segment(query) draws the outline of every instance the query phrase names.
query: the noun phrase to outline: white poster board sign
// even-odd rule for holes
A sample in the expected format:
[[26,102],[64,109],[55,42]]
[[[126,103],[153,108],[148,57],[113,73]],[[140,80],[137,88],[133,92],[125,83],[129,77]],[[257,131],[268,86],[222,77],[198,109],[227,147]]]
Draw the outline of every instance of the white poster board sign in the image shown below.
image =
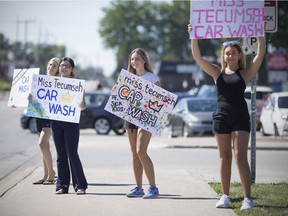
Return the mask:
[[123,69],[122,69],[117,81],[111,91],[111,94],[107,103],[104,109],[125,120],[158,136],[160,136],[165,127],[168,123],[168,116],[172,111],[177,99],[177,95],[170,92]]
[[256,0],[252,1],[248,0],[226,0],[222,1],[218,0],[191,0],[190,9],[190,22],[192,26],[192,30],[190,33],[190,38],[200,39],[211,38],[230,38],[251,37],[264,36],[263,20],[264,22],[264,0]]
[[27,68],[23,69],[15,69],[13,75],[12,87],[11,88],[8,103],[8,107],[13,107],[11,106],[20,107],[27,107],[28,105],[28,99],[27,99],[30,92],[33,74],[39,74],[39,68]]
[[80,119],[81,109],[79,106],[83,98],[85,82],[85,80],[57,77],[45,75],[33,75],[31,90],[32,97],[29,101],[27,111],[27,115],[34,117],[68,122],[79,123]]

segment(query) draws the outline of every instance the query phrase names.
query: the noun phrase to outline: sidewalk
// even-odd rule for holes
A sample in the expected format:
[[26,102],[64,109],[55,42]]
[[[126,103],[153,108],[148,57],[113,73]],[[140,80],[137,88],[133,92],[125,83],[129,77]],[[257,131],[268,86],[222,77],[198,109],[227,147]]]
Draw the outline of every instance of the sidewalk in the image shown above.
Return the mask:
[[[201,175],[197,172],[178,169],[177,170],[163,169],[158,171],[157,176],[159,182],[162,182],[158,186],[161,194],[159,198],[152,200],[144,200],[141,198],[128,198],[124,195],[135,185],[131,180],[131,170],[126,169],[122,170],[113,169],[85,169],[87,178],[89,184],[86,195],[76,195],[71,186],[69,194],[59,195],[55,195],[55,185],[32,185],[33,180],[38,179],[41,175],[42,168],[38,168],[21,181],[4,195],[0,200],[0,209],[1,215],[10,216],[36,216],[40,215],[45,216],[51,215],[64,216],[68,215],[103,216],[127,216],[131,215],[144,216],[182,216],[195,215],[224,216],[235,215],[231,209],[217,209],[215,206],[218,196],[203,179]],[[143,187],[147,189],[147,184]]]
[[[189,138],[177,137],[179,138],[171,138],[164,140],[166,141],[161,144],[169,148],[217,148],[217,146],[216,141],[214,136],[210,136],[212,137],[193,137],[193,141]],[[264,137],[259,134],[257,134],[256,139],[256,150],[288,150],[288,136],[282,137],[266,136]],[[157,138],[153,138],[152,143],[153,141],[157,142]],[[251,143],[249,143],[249,148],[251,147]],[[208,139],[211,141],[207,142],[207,140]]]
[[[123,166],[116,168],[110,167],[92,168],[92,164],[84,169],[89,183],[86,195],[79,195],[78,197],[70,186],[69,194],[59,195],[55,195],[55,185],[32,185],[33,181],[41,178],[42,168],[40,162],[18,174],[20,181],[13,183],[13,176],[9,176],[0,182],[0,190],[3,195],[0,199],[0,211],[1,215],[10,216],[36,216],[40,215],[47,216],[53,215],[64,216],[68,215],[103,216],[125,216],[129,215],[146,216],[179,216],[198,215],[221,216],[230,216],[236,214],[230,209],[218,209],[214,207],[219,197],[215,191],[211,188],[198,171],[191,169],[187,170],[182,168],[169,168],[157,167],[157,179],[160,195],[159,199],[149,200],[144,200],[141,198],[128,198],[124,195],[134,186],[134,182],[131,177],[131,167]],[[191,139],[180,138],[172,139],[162,139],[154,137],[151,141],[151,145],[157,145],[157,148],[216,148],[214,137],[202,139],[202,137]],[[269,137],[268,141],[257,141],[258,147],[271,149],[278,148],[287,148],[287,141],[277,138]],[[126,141],[125,137],[117,138],[121,146],[118,148],[126,148],[126,145],[121,145],[122,139]],[[91,146],[95,143],[94,139],[89,142],[85,141],[85,145]],[[107,137],[105,139],[108,146],[113,139]],[[3,194],[3,187],[10,188],[7,192]],[[148,185],[144,183],[144,189],[147,190]],[[81,154],[82,158],[86,155]]]

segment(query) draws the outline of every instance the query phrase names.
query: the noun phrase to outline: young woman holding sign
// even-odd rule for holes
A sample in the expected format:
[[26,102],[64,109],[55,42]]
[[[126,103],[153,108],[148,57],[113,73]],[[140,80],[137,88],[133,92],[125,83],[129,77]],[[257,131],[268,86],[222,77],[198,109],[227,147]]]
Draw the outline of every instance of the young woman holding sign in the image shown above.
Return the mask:
[[[125,195],[128,197],[142,197],[145,199],[155,198],[159,196],[159,192],[157,186],[156,188],[154,169],[152,161],[148,155],[147,150],[152,134],[149,132],[130,123],[126,121],[124,126],[127,132],[132,154],[134,176],[136,181],[137,186],[131,190]],[[149,62],[148,56],[144,50],[140,48],[137,48],[131,52],[129,56],[128,71],[138,76],[159,86],[160,86],[160,82],[158,76],[152,72],[152,68]],[[142,188],[142,183],[143,169],[146,175],[150,186],[148,190],[145,194]]]
[[[50,126],[51,120],[48,119],[36,118],[36,124],[39,137],[39,146],[41,150],[43,163],[44,170],[44,174],[43,178],[33,183],[34,184],[40,184],[49,185],[54,184],[55,172],[53,168],[52,156],[50,150],[50,145],[49,141],[51,137],[51,130]],[[59,64],[60,60],[61,59],[53,57],[55,58],[50,59],[47,65],[47,75],[52,76],[60,76],[59,73]],[[28,99],[29,99],[33,96],[29,95]]]
[[[244,98],[244,91],[246,86],[259,69],[262,63],[265,53],[265,44],[264,37],[260,36],[258,40],[257,54],[251,63],[246,67],[245,56],[240,44],[236,41],[229,41],[223,43],[221,55],[221,67],[211,63],[202,57],[200,51],[197,39],[191,39],[192,55],[198,65],[208,74],[213,78],[217,89],[217,93],[218,103],[216,112],[213,115],[213,128],[219,152],[220,160],[220,166],[221,186],[223,194],[215,206],[218,208],[229,208],[229,193],[231,177],[232,147],[233,143],[234,155],[238,169],[244,194],[244,200],[242,204],[241,210],[247,210],[253,208],[253,202],[250,197],[251,193],[251,175],[247,157],[250,129],[250,118],[246,102]],[[188,32],[192,32],[192,26],[188,23]]]
[[[88,185],[86,179],[80,159],[78,154],[78,150],[79,138],[80,132],[79,123],[74,123],[61,121],[51,120],[51,126],[55,145],[57,153],[57,167],[58,173],[56,185],[56,194],[64,194],[68,193],[70,182],[70,170],[72,175],[72,181],[74,189],[77,195],[85,194]],[[75,78],[75,72],[73,71],[75,67],[74,61],[71,58],[65,57],[61,59],[59,66],[59,70],[61,77],[71,78]],[[87,107],[83,97],[79,107],[83,110]]]

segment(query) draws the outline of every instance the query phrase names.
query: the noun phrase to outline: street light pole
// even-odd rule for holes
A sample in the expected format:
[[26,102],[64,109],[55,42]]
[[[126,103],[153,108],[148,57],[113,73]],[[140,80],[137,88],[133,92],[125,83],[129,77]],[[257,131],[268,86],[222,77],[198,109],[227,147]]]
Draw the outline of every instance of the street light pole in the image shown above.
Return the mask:
[[[32,23],[35,23],[35,20],[27,20],[29,19],[22,20],[18,20],[17,18],[16,29],[16,41],[18,41],[19,28],[19,24],[23,23],[24,25],[24,49],[26,52],[28,40],[28,25]],[[23,61],[27,66],[27,62],[26,55],[24,55]]]

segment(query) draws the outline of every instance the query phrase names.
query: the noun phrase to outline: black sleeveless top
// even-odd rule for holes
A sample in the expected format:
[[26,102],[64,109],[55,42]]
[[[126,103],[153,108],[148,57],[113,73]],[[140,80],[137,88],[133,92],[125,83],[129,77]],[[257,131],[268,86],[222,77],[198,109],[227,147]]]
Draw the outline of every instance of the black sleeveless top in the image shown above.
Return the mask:
[[238,112],[239,111],[241,112],[246,111],[248,112],[247,104],[244,98],[244,93],[246,86],[245,82],[240,73],[240,72],[239,68],[235,73],[231,74],[226,74],[224,70],[221,73],[216,82],[217,92],[218,110],[234,111]]

